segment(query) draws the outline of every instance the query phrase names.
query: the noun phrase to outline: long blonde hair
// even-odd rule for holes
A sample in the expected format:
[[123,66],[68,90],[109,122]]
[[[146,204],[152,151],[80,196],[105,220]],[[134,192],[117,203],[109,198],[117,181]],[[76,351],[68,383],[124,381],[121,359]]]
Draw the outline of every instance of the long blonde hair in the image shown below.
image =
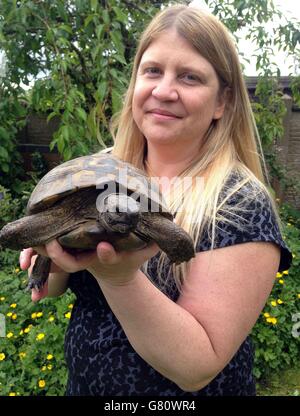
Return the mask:
[[[227,90],[227,98],[223,116],[219,119],[213,121],[207,132],[200,152],[195,158],[190,167],[183,172],[181,176],[200,177],[205,174],[205,188],[195,187],[185,196],[184,202],[178,193],[173,193],[174,197],[170,202],[170,210],[176,214],[176,223],[185,229],[193,238],[196,244],[202,236],[205,229],[211,228],[211,248],[214,247],[214,231],[218,221],[226,220],[226,202],[230,196],[241,190],[246,183],[254,183],[252,195],[247,191],[245,198],[256,198],[259,191],[268,192],[265,185],[266,173],[263,169],[264,161],[261,147],[247,91],[243,77],[235,45],[230,34],[223,24],[213,16],[196,8],[180,5],[169,7],[157,14],[143,33],[140,40],[134,61],[132,75],[125,99],[123,109],[113,125],[116,132],[113,154],[139,168],[144,169],[144,159],[147,151],[146,140],[135,123],[132,112],[132,101],[138,68],[143,54],[153,40],[160,36],[165,31],[175,28],[180,36],[189,42],[214,68],[218,77],[221,92]],[[221,192],[232,171],[238,172],[240,179],[225,197],[220,201]],[[183,283],[187,264],[173,268],[173,274],[178,287]],[[165,259],[162,254],[160,264]]]

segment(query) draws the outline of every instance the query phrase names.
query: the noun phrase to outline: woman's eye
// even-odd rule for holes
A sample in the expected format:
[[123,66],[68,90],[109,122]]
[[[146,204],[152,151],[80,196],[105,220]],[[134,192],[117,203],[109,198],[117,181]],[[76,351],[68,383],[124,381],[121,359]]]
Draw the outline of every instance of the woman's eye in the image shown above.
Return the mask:
[[155,67],[150,67],[148,68],[147,68],[143,71],[147,74],[151,76],[154,76],[160,74],[160,69]]
[[201,82],[200,77],[196,75],[191,73],[184,73],[186,74],[182,74],[181,78],[185,81],[190,83],[194,83]]

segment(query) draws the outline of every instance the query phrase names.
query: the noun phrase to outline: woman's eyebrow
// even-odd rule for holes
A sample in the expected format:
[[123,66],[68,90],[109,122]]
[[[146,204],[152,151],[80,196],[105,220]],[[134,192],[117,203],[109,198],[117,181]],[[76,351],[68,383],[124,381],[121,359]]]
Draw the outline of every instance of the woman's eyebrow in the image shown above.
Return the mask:
[[[178,65],[177,68],[178,69],[181,71],[194,73],[204,77],[205,75],[206,77],[205,71],[202,70],[198,67],[182,64],[183,65]],[[150,66],[160,66],[163,64],[159,62],[152,60],[148,60],[140,63],[139,68],[143,69],[144,68]]]
[[149,66],[159,66],[160,64],[159,62],[151,60],[146,60],[148,61],[144,61],[140,63],[139,67],[144,68],[142,67]]

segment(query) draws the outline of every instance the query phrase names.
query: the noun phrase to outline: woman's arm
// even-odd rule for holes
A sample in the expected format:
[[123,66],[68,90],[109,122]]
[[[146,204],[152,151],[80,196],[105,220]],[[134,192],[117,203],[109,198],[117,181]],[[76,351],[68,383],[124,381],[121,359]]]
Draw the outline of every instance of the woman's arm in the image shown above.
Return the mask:
[[270,293],[279,264],[279,248],[271,243],[246,243],[234,246],[201,253],[193,260],[180,297],[177,303],[173,302],[157,289],[142,272],[137,272],[134,279],[123,285],[115,285],[113,280],[97,280],[112,310],[119,321],[133,347],[141,357],[160,373],[174,382],[182,389],[188,391],[197,391],[206,385],[227,365],[251,330],[257,319]]

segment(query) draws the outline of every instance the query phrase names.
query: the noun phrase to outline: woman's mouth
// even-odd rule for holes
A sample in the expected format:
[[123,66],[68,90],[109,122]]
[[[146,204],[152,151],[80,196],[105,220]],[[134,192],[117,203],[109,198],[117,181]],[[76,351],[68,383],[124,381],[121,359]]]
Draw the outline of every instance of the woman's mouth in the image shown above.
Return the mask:
[[154,109],[148,112],[149,113],[155,118],[159,120],[172,120],[178,119],[182,118],[180,117],[174,113],[169,112],[169,111],[158,109]]

